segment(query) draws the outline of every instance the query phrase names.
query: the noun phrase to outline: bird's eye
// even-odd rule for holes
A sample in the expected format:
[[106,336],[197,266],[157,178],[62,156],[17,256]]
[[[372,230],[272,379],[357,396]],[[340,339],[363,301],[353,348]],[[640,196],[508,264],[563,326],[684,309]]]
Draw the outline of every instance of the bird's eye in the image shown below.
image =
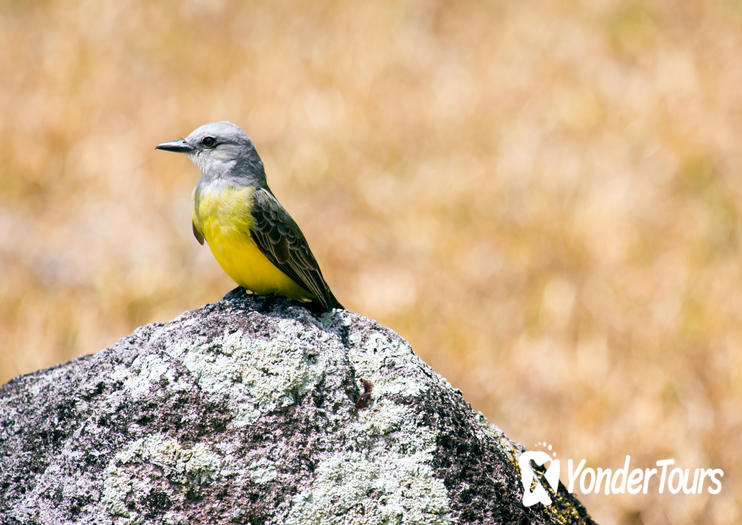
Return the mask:
[[201,142],[205,146],[210,148],[216,145],[216,139],[213,137],[208,136],[203,138]]

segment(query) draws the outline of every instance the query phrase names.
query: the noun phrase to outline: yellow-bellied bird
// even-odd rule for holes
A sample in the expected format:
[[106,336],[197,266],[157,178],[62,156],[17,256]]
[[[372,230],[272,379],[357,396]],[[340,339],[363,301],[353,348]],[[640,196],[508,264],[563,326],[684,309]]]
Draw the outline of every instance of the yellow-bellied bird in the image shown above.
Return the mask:
[[199,243],[207,242],[215,258],[226,273],[241,286],[257,294],[277,294],[296,300],[317,302],[326,310],[342,307],[329,288],[301,230],[273,194],[267,184],[263,164],[250,138],[241,128],[230,122],[224,121],[206,124],[198,128],[185,138],[160,144],[155,148],[173,152],[186,153],[201,172],[201,177],[193,192],[193,232]]

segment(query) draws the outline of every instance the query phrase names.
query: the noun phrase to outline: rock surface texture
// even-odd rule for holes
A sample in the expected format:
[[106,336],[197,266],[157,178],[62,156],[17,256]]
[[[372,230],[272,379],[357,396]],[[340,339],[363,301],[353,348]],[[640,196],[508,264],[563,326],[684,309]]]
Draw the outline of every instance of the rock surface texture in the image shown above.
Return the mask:
[[[582,505],[561,487],[551,506],[524,507],[517,457],[523,449],[472,409],[460,394],[415,355],[408,344],[392,331],[360,315],[340,310],[318,316],[302,305],[277,298],[254,297],[235,290],[218,302],[184,314],[169,323],[145,325],[106,349],[45,370],[15,378],[0,388],[0,523],[85,524],[307,524],[582,523],[591,521]],[[360,378],[374,383],[367,409],[355,405],[364,389]]]

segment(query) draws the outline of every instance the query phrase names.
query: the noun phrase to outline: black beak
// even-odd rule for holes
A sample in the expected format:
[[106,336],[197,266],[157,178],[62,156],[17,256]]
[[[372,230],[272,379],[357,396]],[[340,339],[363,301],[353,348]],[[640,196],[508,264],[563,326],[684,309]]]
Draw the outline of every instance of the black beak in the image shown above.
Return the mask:
[[180,139],[168,142],[157,145],[155,149],[159,149],[167,151],[182,153],[189,153],[193,152],[195,148],[186,142],[185,139]]

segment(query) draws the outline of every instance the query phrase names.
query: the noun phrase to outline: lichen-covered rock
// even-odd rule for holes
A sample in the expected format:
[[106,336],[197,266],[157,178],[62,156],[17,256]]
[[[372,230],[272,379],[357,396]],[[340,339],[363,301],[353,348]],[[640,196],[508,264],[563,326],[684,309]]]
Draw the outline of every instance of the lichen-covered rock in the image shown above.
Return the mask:
[[[184,314],[169,323],[147,325],[103,351],[15,379],[0,388],[0,523],[169,524],[319,524],[574,523],[591,521],[582,506],[561,487],[551,506],[522,507],[522,486],[516,459],[523,449],[469,407],[460,394],[417,357],[406,342],[390,330],[362,316],[341,310],[316,316],[306,307],[283,299],[255,297],[236,290],[217,303]],[[369,407],[360,408],[355,404],[363,390],[360,378],[373,382]]]

